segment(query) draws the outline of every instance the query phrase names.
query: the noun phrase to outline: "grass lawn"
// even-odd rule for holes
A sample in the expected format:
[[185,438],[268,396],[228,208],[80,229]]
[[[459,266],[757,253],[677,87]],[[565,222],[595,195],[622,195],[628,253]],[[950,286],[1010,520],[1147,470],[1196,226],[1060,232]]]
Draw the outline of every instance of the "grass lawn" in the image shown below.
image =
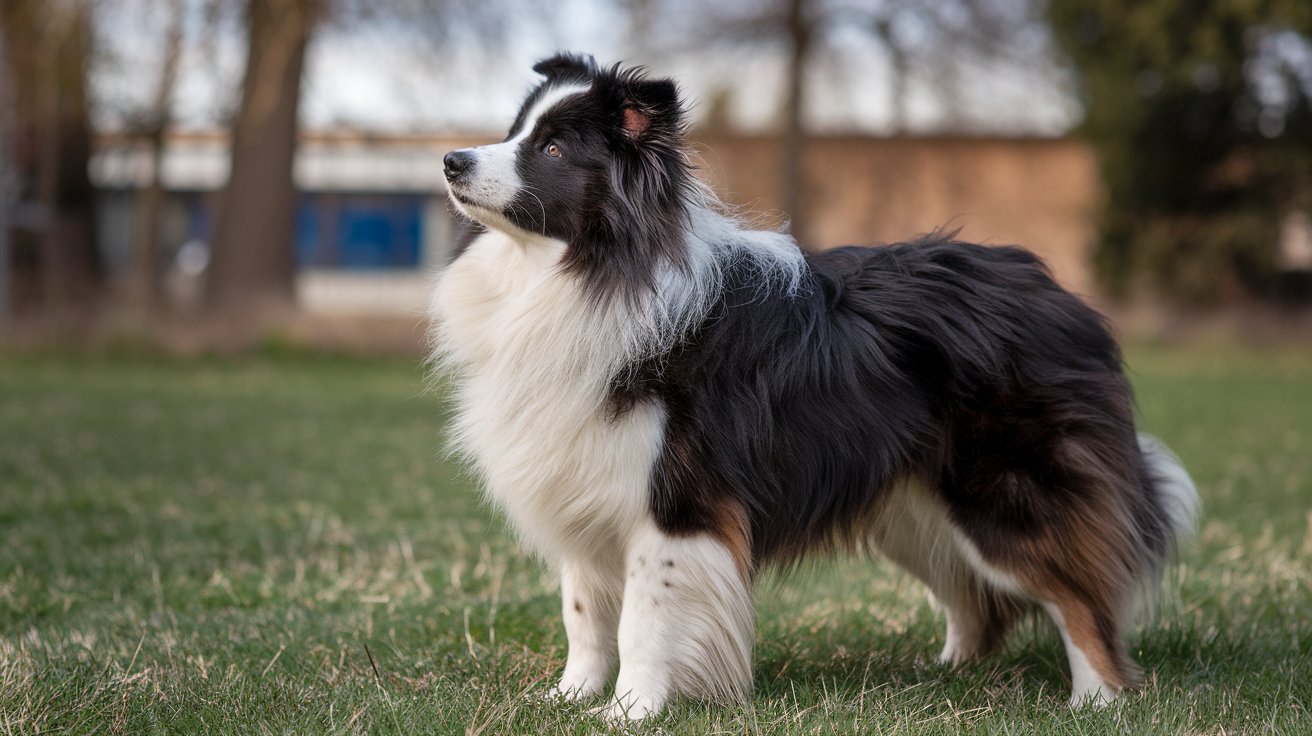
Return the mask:
[[[236,360],[0,355],[0,733],[598,733],[607,728],[579,707],[536,698],[564,667],[565,641],[553,579],[523,554],[455,468],[438,456],[445,410],[412,363],[266,353]],[[1312,349],[1185,348],[1140,348],[1129,352],[1145,428],[1171,443],[1198,480],[1206,507],[1200,536],[1184,553],[1154,623],[1134,635],[1131,646],[1148,674],[1145,689],[1102,711],[1069,710],[1065,658],[1054,633],[1044,625],[1025,625],[999,656],[956,670],[934,664],[944,627],[919,585],[881,561],[827,561],[759,585],[755,699],[744,709],[682,701],[638,732],[815,734],[842,733],[1312,733]]]

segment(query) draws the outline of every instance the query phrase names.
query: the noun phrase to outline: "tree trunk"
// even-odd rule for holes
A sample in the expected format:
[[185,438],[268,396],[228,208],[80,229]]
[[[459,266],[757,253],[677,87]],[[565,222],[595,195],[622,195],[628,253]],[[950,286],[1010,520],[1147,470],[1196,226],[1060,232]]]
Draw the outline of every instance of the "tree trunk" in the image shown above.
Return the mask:
[[162,178],[162,171],[166,134],[171,118],[171,107],[178,63],[181,52],[184,8],[182,0],[170,0],[170,17],[159,84],[146,123],[146,137],[150,152],[150,177],[142,198],[138,216],[138,231],[136,260],[135,299],[143,314],[150,317],[161,304],[160,261],[160,217],[165,193]]
[[787,17],[787,29],[789,44],[783,146],[782,188],[784,209],[791,221],[790,231],[804,247],[809,245],[807,210],[807,178],[804,164],[806,138],[804,125],[806,72],[811,49],[812,31],[812,20],[807,13],[808,0],[788,0]]
[[906,132],[908,123],[907,108],[908,77],[910,68],[907,52],[896,38],[893,29],[892,16],[878,18],[872,25],[873,34],[883,47],[888,55],[889,63],[889,94],[888,99],[890,114],[889,130],[891,135],[900,135]]
[[[11,262],[10,258],[11,222],[12,210],[16,197],[13,158],[14,148],[15,106],[13,96],[14,81],[10,73],[9,50],[5,27],[0,25],[0,327],[7,322],[13,307],[10,302],[11,286],[10,282]],[[7,18],[0,14],[0,24],[7,22]]]
[[12,159],[18,204],[10,226],[11,305],[16,315],[39,312],[58,318],[87,316],[103,297],[104,272],[96,242],[94,190],[88,176],[91,143],[85,70],[90,53],[91,37],[89,10],[85,4],[51,4],[35,0],[8,0],[0,5],[0,29],[13,85],[14,121]]
[[207,307],[210,314],[234,320],[236,325],[255,326],[294,309],[294,257],[293,228],[296,200],[293,171],[301,77],[305,50],[317,7],[317,0],[248,0],[249,49],[240,110],[232,132],[232,164],[229,182],[220,204],[207,283]]

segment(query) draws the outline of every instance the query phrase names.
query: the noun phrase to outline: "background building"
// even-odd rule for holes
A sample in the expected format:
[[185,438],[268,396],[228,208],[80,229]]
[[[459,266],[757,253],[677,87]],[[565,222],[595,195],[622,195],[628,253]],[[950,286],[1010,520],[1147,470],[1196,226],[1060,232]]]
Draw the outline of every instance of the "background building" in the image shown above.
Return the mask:
[[[298,298],[304,310],[324,313],[409,314],[422,307],[430,273],[441,263],[455,236],[453,219],[447,208],[441,158],[450,149],[474,143],[476,139],[445,136],[366,136],[350,133],[314,133],[301,136],[294,174],[299,193],[294,228]],[[162,265],[172,297],[184,306],[199,299],[200,281],[230,160],[228,136],[221,132],[175,134],[168,138],[161,175],[167,195],[162,216]],[[102,192],[98,224],[105,261],[113,274],[126,274],[132,261],[142,193],[149,182],[149,150],[138,141],[120,136],[99,136],[91,164],[92,180]]]
[[[1021,243],[1041,254],[1067,286],[1086,293],[1092,287],[1087,260],[1097,188],[1092,159],[1083,144],[1065,139],[1014,138],[818,136],[809,144],[807,158],[812,247],[896,241],[941,227],[962,227],[962,237],[995,244]],[[302,134],[294,172],[299,195],[295,219],[298,302],[309,313],[407,316],[422,313],[431,273],[444,263],[457,233],[442,178],[442,158],[448,150],[494,140],[494,136],[408,135],[360,135],[349,131]],[[228,137],[220,131],[169,135],[162,166],[165,203],[162,218],[161,264],[172,298],[185,307],[199,298],[199,280],[229,165]],[[99,240],[111,278],[129,273],[142,193],[149,182],[149,150],[141,142],[124,136],[98,136],[90,174],[100,193]],[[717,134],[698,137],[693,147],[699,168],[726,201],[764,227],[784,226],[775,185],[780,146],[769,136]]]

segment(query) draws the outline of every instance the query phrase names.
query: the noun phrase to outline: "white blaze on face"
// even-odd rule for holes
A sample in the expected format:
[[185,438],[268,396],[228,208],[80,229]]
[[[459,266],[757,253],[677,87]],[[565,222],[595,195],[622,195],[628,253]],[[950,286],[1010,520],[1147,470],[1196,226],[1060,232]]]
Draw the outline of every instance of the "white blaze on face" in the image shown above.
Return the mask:
[[531,135],[538,119],[555,105],[570,97],[589,90],[589,85],[573,84],[550,89],[535,103],[526,116],[522,127],[514,137],[504,142],[472,148],[475,159],[468,176],[458,184],[456,205],[485,224],[496,226],[501,219],[500,213],[510,206],[523,186],[517,171],[516,162],[522,142]]

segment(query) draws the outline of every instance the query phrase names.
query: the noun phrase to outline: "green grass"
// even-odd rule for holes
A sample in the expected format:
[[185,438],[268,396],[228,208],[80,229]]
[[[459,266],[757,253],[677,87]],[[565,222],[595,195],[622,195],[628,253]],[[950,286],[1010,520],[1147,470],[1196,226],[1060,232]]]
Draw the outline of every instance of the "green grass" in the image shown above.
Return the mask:
[[[421,370],[409,363],[269,354],[225,361],[86,356],[0,356],[0,733],[598,733],[608,728],[581,707],[545,702],[536,697],[563,667],[565,645],[553,580],[517,546],[455,468],[438,456],[445,410],[439,397],[424,393]],[[760,586],[755,699],[743,709],[681,701],[640,733],[1312,733],[1312,350],[1213,348],[1131,350],[1144,426],[1169,441],[1196,475],[1207,507],[1199,539],[1184,552],[1155,622],[1131,638],[1148,676],[1146,688],[1105,711],[1069,710],[1064,656],[1052,631],[1037,623],[1019,630],[1001,655],[955,671],[934,663],[943,628],[920,586],[881,561],[822,562]]]

